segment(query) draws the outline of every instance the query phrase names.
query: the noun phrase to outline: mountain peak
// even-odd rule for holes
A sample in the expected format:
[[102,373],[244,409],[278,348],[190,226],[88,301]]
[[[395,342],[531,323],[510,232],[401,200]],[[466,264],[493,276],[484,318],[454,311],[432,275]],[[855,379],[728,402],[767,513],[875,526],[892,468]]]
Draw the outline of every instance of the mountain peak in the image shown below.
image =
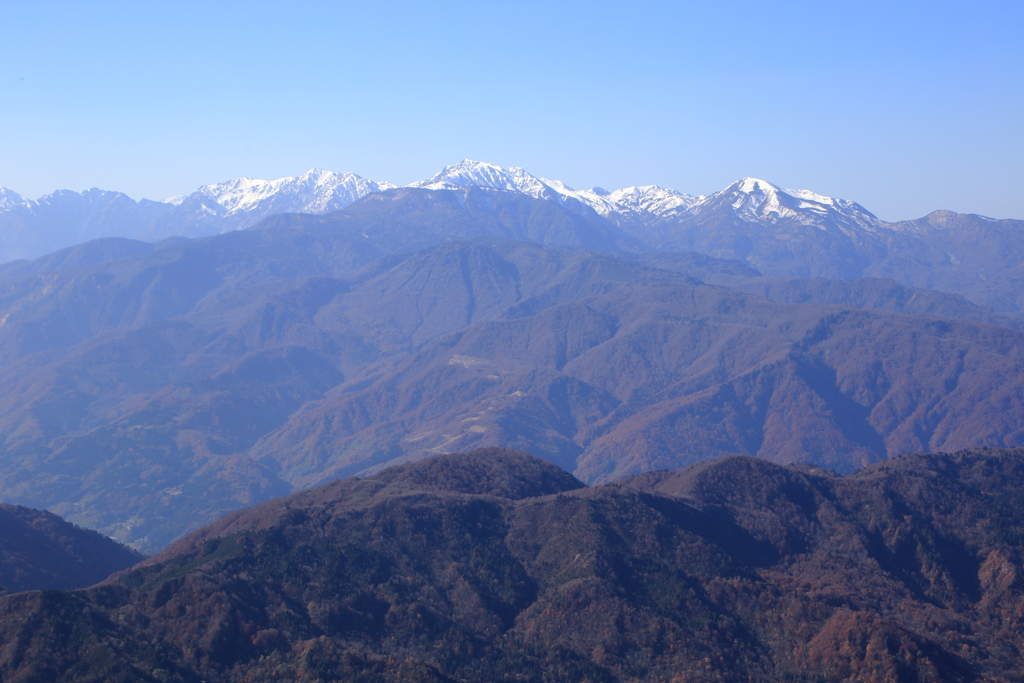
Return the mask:
[[855,202],[819,194],[809,190],[784,188],[759,178],[745,177],[694,204],[691,210],[694,215],[723,210],[734,213],[747,222],[772,224],[784,219],[807,225],[824,226],[829,225],[843,233],[873,232],[885,226],[892,228],[894,224],[884,224],[868,211]]
[[447,166],[429,179],[412,183],[408,186],[429,189],[458,189],[470,187],[487,187],[501,190],[521,192],[537,197],[545,196],[545,189],[550,190],[542,180],[533,176],[520,167],[503,168],[493,164],[467,159],[456,164]]
[[11,208],[15,206],[24,205],[26,206],[31,204],[31,201],[18,193],[4,187],[0,187],[0,210],[3,210]]
[[300,180],[314,180],[320,183],[336,178],[344,178],[349,176],[358,177],[351,173],[347,172],[340,173],[319,167],[314,167],[304,173],[297,178]]
[[685,211],[703,199],[653,185],[624,188],[610,192],[598,187],[588,190],[576,190],[561,181],[534,176],[520,167],[503,168],[489,163],[465,159],[459,163],[445,167],[441,172],[424,181],[413,183],[409,187],[433,189],[458,189],[476,186],[523,193],[536,198],[555,201],[577,212],[592,210],[605,217],[614,216],[643,221],[645,217],[658,219]]
[[225,210],[225,216],[240,214],[250,214],[254,217],[250,224],[272,213],[298,212],[303,213],[321,213],[341,209],[367,194],[397,187],[391,183],[370,181],[350,172],[341,173],[315,167],[297,177],[285,177],[273,180],[254,179],[246,177],[203,186],[191,194],[167,199],[168,203],[179,205],[190,199],[213,201]]
[[619,189],[607,194],[603,197],[617,206],[620,213],[629,213],[641,215],[651,214],[659,218],[665,218],[671,215],[677,215],[684,213],[704,199],[704,196],[693,196],[670,189],[662,188],[656,185],[634,186]]
[[745,177],[726,189],[730,189],[735,186],[737,191],[745,193],[762,192],[766,193],[777,192],[780,188],[766,181],[757,178],[749,177]]
[[761,179],[750,177],[746,177],[729,186],[724,192],[738,192],[746,194],[762,193],[767,196],[781,193],[802,201],[829,206],[834,206],[845,201],[816,193],[810,190],[782,188],[770,182]]

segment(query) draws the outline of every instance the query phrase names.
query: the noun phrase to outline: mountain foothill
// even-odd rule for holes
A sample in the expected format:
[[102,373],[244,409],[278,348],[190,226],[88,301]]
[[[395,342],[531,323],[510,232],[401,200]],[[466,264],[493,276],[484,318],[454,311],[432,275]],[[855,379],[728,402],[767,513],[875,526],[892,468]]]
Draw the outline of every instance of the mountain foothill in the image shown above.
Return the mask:
[[144,555],[97,532],[76,526],[47,511],[0,503],[0,595],[16,592],[49,589],[73,589],[84,588],[100,582],[112,573],[129,568],[144,559]]
[[438,456],[331,483],[233,513],[179,540],[160,553],[85,590],[26,592],[0,597],[0,678],[6,681],[376,681],[764,682],[785,681],[1021,681],[1022,657],[1024,450],[973,449],[951,454],[900,455],[844,476],[807,464],[783,466],[750,456],[730,456],[680,469],[643,473],[591,488],[549,462],[512,450],[492,448]]

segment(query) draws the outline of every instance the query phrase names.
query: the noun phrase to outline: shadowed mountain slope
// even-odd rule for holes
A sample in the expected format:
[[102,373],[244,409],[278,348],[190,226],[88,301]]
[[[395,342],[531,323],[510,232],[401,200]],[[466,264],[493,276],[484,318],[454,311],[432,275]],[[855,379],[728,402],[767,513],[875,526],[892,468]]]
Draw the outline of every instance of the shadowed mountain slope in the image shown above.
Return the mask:
[[962,296],[934,290],[906,287],[888,278],[866,278],[850,281],[829,280],[817,278],[751,277],[727,274],[708,274],[704,279],[708,282],[742,289],[781,303],[809,303],[821,305],[850,305],[869,310],[896,312],[975,321],[1024,330],[1024,319],[996,313],[990,309],[970,302]]
[[539,681],[816,681],[821,680],[1020,681],[1024,639],[1021,628],[1024,455],[1020,449],[906,456],[842,477],[808,466],[783,467],[754,458],[730,457],[680,470],[647,474],[590,489],[521,453],[495,450],[435,458],[360,480],[341,481],[242,511],[190,536],[144,564],[87,591],[27,593],[0,598],[0,675],[6,680],[84,680],[261,681],[265,680],[494,681],[513,675]]
[[481,322],[431,344],[367,387],[332,393],[256,443],[252,456],[279,462],[287,480],[310,485],[325,473],[350,474],[422,453],[505,444],[538,453],[593,483],[649,469],[679,466],[715,454],[742,452],[780,462],[806,460],[845,471],[903,452],[975,445],[1018,445],[1024,436],[1016,417],[1022,410],[1021,333],[996,326],[843,308],[783,305],[722,287],[667,284],[623,287],[603,295],[545,309],[533,315]]
[[991,309],[971,302],[961,295],[934,290],[903,286],[891,278],[867,277],[855,280],[833,280],[822,278],[806,278],[766,276],[742,261],[716,258],[694,252],[657,252],[624,256],[649,266],[688,275],[706,283],[738,288],[781,303],[807,303],[819,305],[844,305],[878,311],[887,311],[977,321],[1024,330],[1024,320],[1016,316],[996,313]]
[[[504,192],[397,190],[372,196],[335,215],[276,217],[257,229],[169,245],[149,253],[95,260],[68,268],[30,267],[0,281],[0,445],[0,494],[20,504],[43,508],[151,552],[229,511],[309,485],[440,452],[487,446],[518,447],[544,456],[592,483],[656,467],[675,467],[716,454],[742,452],[784,462],[807,459],[845,471],[900,452],[1020,443],[1020,332],[982,324],[829,306],[776,303],[738,290],[702,284],[685,273],[747,278],[750,267],[702,256],[637,255],[629,259],[505,240],[498,224],[528,236],[535,209],[551,226],[550,205],[564,213],[564,225],[587,234],[579,216],[540,200]],[[909,309],[912,295],[825,283],[811,298]],[[947,314],[983,317],[983,309],[933,296]],[[477,241],[449,240],[458,224]],[[410,250],[424,234],[434,246]]]
[[[625,246],[631,240],[595,213],[586,218],[552,203],[517,194],[477,188],[458,192],[405,189],[370,195],[344,211],[323,215],[282,215],[271,217],[252,230],[238,231],[206,239],[169,245],[152,253],[143,253],[142,243],[116,241],[66,250],[58,256],[76,267],[53,270],[53,256],[28,264],[12,264],[5,269],[9,276],[0,280],[0,307],[4,314],[5,344],[0,350],[0,360],[9,361],[24,354],[54,348],[63,348],[108,329],[134,327],[178,316],[244,287],[260,283],[299,278],[349,276],[387,254],[412,251],[453,240],[532,241],[547,245],[609,250]],[[91,258],[75,258],[84,251],[104,252]]]
[[50,508],[80,523],[153,549],[231,509],[290,491],[275,463],[252,460],[246,452],[260,436],[284,424],[291,414],[334,387],[364,385],[429,342],[478,321],[499,317],[512,305],[538,309],[609,291],[630,282],[692,282],[687,277],[611,258],[513,243],[491,248],[465,243],[443,245],[423,252],[387,257],[360,271],[331,278],[332,269],[343,269],[348,241],[334,242],[330,232],[272,229],[266,234],[241,232],[89,267],[8,279],[7,319],[0,329],[0,345],[9,361],[0,369],[0,379],[8,389],[0,403],[0,432],[4,440],[4,492],[20,503]]
[[144,559],[143,555],[96,532],[78,527],[49,512],[0,503],[0,593],[46,589],[67,589],[82,588],[98,583],[114,572],[125,569]]

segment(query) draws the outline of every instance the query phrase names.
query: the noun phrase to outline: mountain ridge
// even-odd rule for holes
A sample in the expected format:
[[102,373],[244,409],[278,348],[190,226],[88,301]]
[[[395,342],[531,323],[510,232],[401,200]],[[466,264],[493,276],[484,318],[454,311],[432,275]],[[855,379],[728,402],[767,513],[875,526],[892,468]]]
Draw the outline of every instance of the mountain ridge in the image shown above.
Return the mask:
[[0,598],[0,675],[6,680],[153,680],[221,682],[279,680],[463,681],[480,683],[518,675],[537,680],[615,683],[861,680],[1020,681],[1021,634],[1024,449],[991,449],[903,456],[845,476],[802,465],[784,467],[755,458],[732,456],[678,470],[654,472],[586,488],[549,464],[505,448],[439,456],[361,479],[342,480],[242,511],[195,533],[161,554],[86,591],[24,593]]
[[[623,257],[500,239],[501,224],[525,236],[536,209],[549,229],[556,213],[571,227],[586,219],[556,204],[494,190],[440,191],[406,188],[384,192],[349,214],[277,216],[258,229],[238,231],[91,265],[0,279],[0,379],[9,390],[0,399],[0,492],[13,501],[50,510],[151,552],[224,512],[336,476],[365,472],[439,451],[501,445],[534,451],[591,482],[734,451],[786,461],[805,459],[844,471],[903,451],[979,445],[1017,445],[1020,333],[955,297],[918,295],[893,284],[808,282],[811,287],[743,280],[781,303],[735,289],[704,284],[690,275],[753,278],[756,271],[735,262],[664,253]],[[404,225],[418,226],[419,234],[395,253],[373,243],[387,230],[406,235]],[[444,226],[453,221],[482,241],[449,240]]]
[[[535,177],[519,167],[505,168],[483,162],[465,160],[409,187],[449,191],[487,188],[550,201],[587,218],[598,215],[634,241],[625,251],[691,251],[748,262],[766,275],[851,280],[866,277],[891,278],[906,286],[956,293],[1003,314],[1024,316],[1024,222],[937,211],[917,220],[884,222],[856,202],[824,196],[809,190],[786,190],[757,178],[744,178],[709,196],[693,196],[655,186],[629,187],[609,192],[601,189],[575,190],[558,181]],[[79,195],[62,190],[34,203],[10,192],[2,200],[7,208],[0,208],[0,235],[6,236],[2,260],[37,255],[90,238],[116,236],[158,241],[175,236],[193,238],[248,228],[275,215],[306,211],[318,215],[354,206],[380,193],[398,190],[391,184],[366,180],[353,174],[314,169],[300,176],[266,181],[245,178],[202,187],[190,194],[173,198],[174,204],[132,200],[122,195],[94,190]],[[56,214],[50,205],[57,201],[66,208]]]

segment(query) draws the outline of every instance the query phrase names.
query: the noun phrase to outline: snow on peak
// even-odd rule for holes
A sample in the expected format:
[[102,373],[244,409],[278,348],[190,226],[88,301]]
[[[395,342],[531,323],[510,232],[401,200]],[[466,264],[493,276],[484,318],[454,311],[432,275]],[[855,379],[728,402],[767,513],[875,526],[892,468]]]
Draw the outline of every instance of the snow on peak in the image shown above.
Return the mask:
[[504,168],[492,164],[466,159],[459,163],[445,167],[441,172],[424,181],[413,183],[409,187],[433,189],[454,189],[470,187],[483,187],[523,193],[536,198],[553,200],[571,207],[576,206],[569,200],[574,200],[604,216],[621,215],[653,214],[657,217],[685,210],[703,199],[655,186],[631,187],[610,192],[598,187],[588,190],[577,190],[560,181],[534,176],[519,167]]
[[710,197],[707,201],[720,198],[728,201],[736,212],[751,217],[770,220],[806,216],[808,211],[815,214],[823,214],[836,205],[835,200],[806,190],[784,190],[774,184],[757,178],[745,177]]
[[777,186],[760,179],[750,177],[746,177],[735,183],[738,192],[749,193],[759,192],[770,193],[780,190]]
[[784,191],[791,196],[808,201],[824,204],[831,206],[836,205],[837,201],[841,202],[844,200],[835,200],[834,198],[818,194],[810,190],[796,189],[785,189]]
[[253,213],[262,214],[286,212],[319,213],[343,208],[365,195],[396,187],[391,183],[370,181],[349,172],[339,173],[319,168],[314,168],[297,177],[288,177],[271,180],[254,179],[245,177],[220,183],[203,186],[191,194],[170,198],[167,202],[178,205],[189,199],[208,199],[223,207],[227,216],[238,213]]
[[[577,190],[560,181],[536,176],[519,167],[504,167],[465,158],[460,162],[446,167],[428,179],[412,183],[408,187],[435,190],[456,190],[479,187],[524,194],[534,198],[555,201],[576,212],[583,213],[592,210],[621,226],[650,224],[674,220],[710,209],[720,208],[735,212],[745,220],[774,222],[785,218],[815,225],[827,216],[835,217],[850,225],[868,227],[879,224],[875,217],[855,203],[818,194],[809,190],[788,190],[758,178],[746,177],[709,196],[694,196],[654,185],[632,186],[610,191],[599,188]],[[244,178],[203,186],[190,195],[169,199],[174,205],[196,200],[205,210],[227,217],[239,215],[233,224],[250,224],[267,215],[287,212],[320,213],[342,209],[363,196],[396,187],[390,183],[369,181],[352,173],[339,173],[320,168],[313,168],[299,176],[267,180]],[[0,192],[0,207],[23,198],[8,191],[10,198]]]
[[16,206],[28,206],[33,203],[28,199],[18,193],[0,186],[0,210],[4,210],[12,208]]
[[[482,187],[524,194],[535,198],[556,201],[577,212],[584,212],[589,208],[604,216],[615,219],[642,220],[656,219],[684,212],[703,199],[653,185],[625,188],[609,192],[600,188],[577,190],[560,181],[534,176],[520,167],[505,168],[486,162],[465,159],[447,167],[426,180],[411,183],[409,187],[436,190],[449,190]],[[363,196],[396,187],[392,184],[369,181],[351,173],[338,173],[315,167],[300,176],[268,180],[242,178],[204,186],[191,194],[167,199],[171,204],[179,205],[189,200],[198,200],[205,206],[220,205],[224,216],[239,214],[258,216],[284,212],[322,213],[343,208]]]
[[619,189],[607,194],[607,199],[629,210],[646,212],[661,216],[685,212],[706,197],[685,194],[671,189],[667,189],[654,185],[646,186],[636,186]]
[[693,213],[717,207],[727,207],[745,220],[773,222],[784,219],[789,219],[806,224],[822,225],[834,223],[845,225],[844,230],[876,230],[882,223],[872,214],[854,202],[822,195],[809,190],[784,189],[761,179],[747,177],[708,197],[692,207]]
[[466,159],[457,164],[447,166],[429,179],[412,183],[408,187],[431,189],[458,189],[470,187],[483,187],[523,193],[538,198],[546,198],[550,190],[542,180],[535,177],[518,167],[503,168],[493,164]]
[[739,212],[761,217],[770,217],[773,213],[780,217],[791,217],[799,214],[787,204],[779,194],[784,194],[778,187],[761,179],[746,177],[726,188],[723,192],[731,194],[733,198],[732,207]]
[[797,208],[816,210],[822,210],[822,207],[841,207],[847,205],[852,205],[852,202],[823,195],[804,189],[784,189],[769,182],[760,179],[747,177],[738,181],[724,191],[728,192],[741,193],[750,195],[755,194],[767,197],[776,197],[780,194],[798,200]]

